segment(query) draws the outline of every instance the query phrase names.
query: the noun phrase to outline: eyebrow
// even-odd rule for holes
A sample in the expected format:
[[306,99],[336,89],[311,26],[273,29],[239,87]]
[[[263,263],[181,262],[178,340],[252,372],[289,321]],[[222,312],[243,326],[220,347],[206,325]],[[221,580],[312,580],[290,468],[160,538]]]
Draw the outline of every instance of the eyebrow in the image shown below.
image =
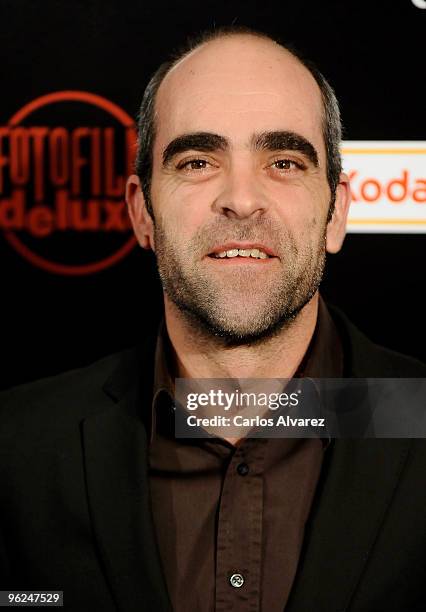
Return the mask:
[[[297,151],[301,152],[316,168],[319,165],[318,154],[313,144],[301,135],[291,131],[266,131],[252,136],[250,140],[250,148],[255,151],[267,150],[270,151],[282,151],[286,150]],[[173,158],[178,154],[190,150],[205,152],[224,151],[229,150],[230,146],[228,141],[225,137],[209,132],[195,132],[181,135],[172,140],[163,151],[163,167],[167,166]]]
[[227,139],[219,135],[207,132],[200,132],[196,133],[185,134],[174,139],[168,144],[163,153],[163,166],[167,166],[173,157],[178,154],[190,150],[194,150],[202,152],[212,152],[220,150],[224,151],[228,149],[229,145]]
[[298,151],[304,155],[316,168],[319,165],[318,154],[312,143],[299,134],[289,131],[270,131],[253,135],[251,142],[251,147],[256,151],[261,150],[276,151],[285,150]]

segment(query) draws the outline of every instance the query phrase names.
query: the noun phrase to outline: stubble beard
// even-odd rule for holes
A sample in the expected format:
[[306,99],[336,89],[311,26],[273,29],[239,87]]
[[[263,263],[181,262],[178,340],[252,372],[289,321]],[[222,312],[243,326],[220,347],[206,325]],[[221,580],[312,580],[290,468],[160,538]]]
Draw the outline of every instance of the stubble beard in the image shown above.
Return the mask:
[[[319,287],[324,271],[326,255],[325,245],[326,225],[322,229],[322,234],[316,242],[312,241],[300,248],[290,233],[272,226],[269,222],[246,225],[242,222],[234,225],[213,224],[200,230],[184,248],[178,247],[158,218],[154,225],[154,233],[157,267],[164,291],[185,319],[204,336],[213,337],[222,345],[227,347],[258,344],[276,335],[286,326],[291,324],[305,305],[309,302]],[[233,240],[272,243],[280,259],[265,265],[265,273],[251,269],[251,265],[220,267],[221,263],[202,260],[212,243],[212,236],[220,237],[215,243]]]

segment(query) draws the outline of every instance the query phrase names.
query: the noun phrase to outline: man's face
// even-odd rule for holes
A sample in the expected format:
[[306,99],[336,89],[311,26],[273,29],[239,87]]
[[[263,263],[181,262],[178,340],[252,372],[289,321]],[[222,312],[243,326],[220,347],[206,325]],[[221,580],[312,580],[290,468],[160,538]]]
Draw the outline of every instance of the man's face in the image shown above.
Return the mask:
[[178,64],[165,78],[157,95],[156,114],[157,133],[154,145],[151,197],[156,224],[151,237],[166,298],[196,325],[225,339],[229,345],[244,344],[270,336],[295,316],[317,291],[325,262],[327,217],[330,201],[330,190],[327,181],[325,151],[322,134],[322,110],[320,92],[313,78],[291,55],[269,42],[244,35],[211,42],[194,52]]

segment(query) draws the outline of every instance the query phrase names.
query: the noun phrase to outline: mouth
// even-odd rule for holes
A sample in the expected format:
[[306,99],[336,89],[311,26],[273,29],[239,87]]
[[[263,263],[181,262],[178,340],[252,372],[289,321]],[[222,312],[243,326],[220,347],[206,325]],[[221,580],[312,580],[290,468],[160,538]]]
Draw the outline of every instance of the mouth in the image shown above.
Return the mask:
[[270,247],[260,244],[227,243],[227,244],[216,246],[212,252],[208,254],[209,259],[218,260],[222,263],[266,263],[273,259],[277,259],[277,257]]

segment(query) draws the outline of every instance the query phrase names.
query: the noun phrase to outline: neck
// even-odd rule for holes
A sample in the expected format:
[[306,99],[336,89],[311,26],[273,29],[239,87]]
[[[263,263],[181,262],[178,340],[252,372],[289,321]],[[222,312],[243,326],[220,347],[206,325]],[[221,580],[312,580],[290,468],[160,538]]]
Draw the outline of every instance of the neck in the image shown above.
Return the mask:
[[308,347],[314,332],[318,314],[318,291],[308,303],[307,303],[294,319],[282,328],[278,334],[252,346],[224,347],[220,339],[194,326],[194,322],[187,319],[165,295],[165,320],[168,333],[174,351],[176,376],[184,378],[291,378],[295,373]]

